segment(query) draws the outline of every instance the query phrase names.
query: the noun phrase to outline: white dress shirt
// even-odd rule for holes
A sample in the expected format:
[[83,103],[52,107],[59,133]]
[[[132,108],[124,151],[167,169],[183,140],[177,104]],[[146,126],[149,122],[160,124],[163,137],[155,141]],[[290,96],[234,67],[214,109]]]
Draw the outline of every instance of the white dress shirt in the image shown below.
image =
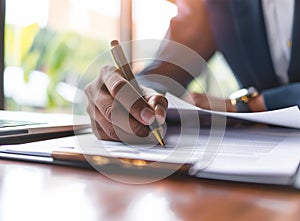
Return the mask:
[[291,55],[292,37],[293,26],[294,8],[295,0],[262,0],[263,11],[270,50],[274,68],[276,74],[280,80],[283,85],[289,83],[288,70]]

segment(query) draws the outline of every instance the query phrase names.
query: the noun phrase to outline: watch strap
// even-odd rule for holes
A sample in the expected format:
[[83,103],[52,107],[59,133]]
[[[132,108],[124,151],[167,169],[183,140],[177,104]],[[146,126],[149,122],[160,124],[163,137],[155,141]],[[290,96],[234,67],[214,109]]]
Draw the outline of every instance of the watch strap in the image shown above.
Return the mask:
[[230,98],[232,105],[236,107],[237,112],[251,112],[251,110],[248,104],[249,100],[257,96],[258,96],[258,94],[257,90],[253,87],[248,87],[250,88],[244,88],[239,90],[235,92],[230,95]]

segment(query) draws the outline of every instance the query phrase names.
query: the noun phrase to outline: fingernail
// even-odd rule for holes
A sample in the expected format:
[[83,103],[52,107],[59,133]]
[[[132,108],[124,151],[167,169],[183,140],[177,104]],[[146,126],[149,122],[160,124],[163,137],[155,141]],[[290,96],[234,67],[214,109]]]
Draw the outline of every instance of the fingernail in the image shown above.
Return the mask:
[[166,111],[164,107],[163,109],[163,106],[159,104],[155,106],[155,112],[156,118],[158,122],[160,125],[164,124],[166,115]]
[[141,115],[140,115],[145,124],[149,125],[150,124],[154,121],[155,117],[155,115],[152,109],[148,108],[144,108],[141,112]]

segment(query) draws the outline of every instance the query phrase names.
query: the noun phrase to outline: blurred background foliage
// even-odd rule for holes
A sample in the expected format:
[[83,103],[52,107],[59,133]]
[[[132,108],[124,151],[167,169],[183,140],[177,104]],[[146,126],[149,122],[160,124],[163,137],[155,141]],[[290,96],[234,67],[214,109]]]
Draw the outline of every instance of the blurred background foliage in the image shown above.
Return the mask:
[[[58,32],[49,28],[39,28],[39,24],[34,24],[24,27],[17,27],[17,26],[7,24],[5,32],[5,39],[10,39],[5,43],[6,62],[6,66],[15,66],[22,67],[24,72],[24,81],[27,82],[32,71],[39,71],[45,73],[50,79],[47,91],[48,102],[45,108],[48,109],[60,107],[61,108],[70,108],[72,103],[64,99],[55,89],[58,83],[63,82],[76,86],[77,81],[92,60],[105,48],[108,48],[104,41],[87,37],[74,32]],[[13,101],[10,100],[9,105],[14,106]]]

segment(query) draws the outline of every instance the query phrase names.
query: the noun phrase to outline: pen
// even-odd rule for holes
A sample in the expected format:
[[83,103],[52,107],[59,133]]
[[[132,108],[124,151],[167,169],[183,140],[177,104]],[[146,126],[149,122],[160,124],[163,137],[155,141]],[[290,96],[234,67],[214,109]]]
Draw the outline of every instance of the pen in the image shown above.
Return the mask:
[[[129,81],[129,82],[136,90],[141,98],[144,99],[140,88],[138,83],[135,78],[130,66],[124,53],[122,49],[122,48],[117,40],[112,40],[111,45],[112,49],[111,50],[112,56],[118,68],[121,72],[124,78]],[[160,145],[165,147],[165,144],[163,139],[159,130],[160,126],[156,119],[154,121],[149,127],[151,131],[160,144]]]

